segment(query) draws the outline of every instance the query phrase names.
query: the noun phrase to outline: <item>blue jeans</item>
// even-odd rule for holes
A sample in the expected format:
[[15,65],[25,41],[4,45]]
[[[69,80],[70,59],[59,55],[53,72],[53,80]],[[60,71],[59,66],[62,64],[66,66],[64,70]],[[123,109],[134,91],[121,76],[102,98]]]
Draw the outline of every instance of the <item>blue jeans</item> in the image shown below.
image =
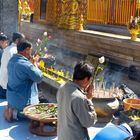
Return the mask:
[[6,99],[6,89],[3,89],[0,85],[0,99]]

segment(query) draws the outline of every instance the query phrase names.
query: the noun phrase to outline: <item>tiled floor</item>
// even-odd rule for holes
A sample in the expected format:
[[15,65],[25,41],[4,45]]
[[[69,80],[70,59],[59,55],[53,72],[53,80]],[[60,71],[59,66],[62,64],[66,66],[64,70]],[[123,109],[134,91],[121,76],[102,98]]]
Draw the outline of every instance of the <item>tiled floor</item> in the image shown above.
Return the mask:
[[[5,100],[1,100],[0,98],[0,140],[57,140],[57,137],[43,137],[34,135],[29,132],[28,128],[29,122],[27,121],[28,122],[23,121],[21,122],[17,122],[9,123],[5,121],[3,115],[4,107],[5,107],[7,103]],[[95,127],[93,127],[89,128],[89,134],[91,138],[105,125],[103,124],[96,124]]]

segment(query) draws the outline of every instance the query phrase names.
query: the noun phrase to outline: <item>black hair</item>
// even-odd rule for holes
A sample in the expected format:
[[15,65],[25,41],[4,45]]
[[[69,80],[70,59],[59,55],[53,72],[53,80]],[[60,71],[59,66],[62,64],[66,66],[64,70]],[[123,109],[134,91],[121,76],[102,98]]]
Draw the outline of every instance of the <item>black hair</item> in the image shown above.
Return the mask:
[[20,39],[24,38],[24,35],[22,33],[18,32],[14,32],[12,38],[13,43],[14,42],[18,39]]
[[4,34],[0,34],[0,41],[4,41],[8,40],[8,37]]
[[32,46],[32,44],[28,41],[26,40],[22,42],[17,46],[17,51],[20,52],[24,51],[26,48],[31,48]]
[[75,67],[74,69],[73,80],[82,80],[87,77],[89,80],[90,78],[91,77],[93,73],[94,67],[87,63],[83,61],[79,62],[78,62]]

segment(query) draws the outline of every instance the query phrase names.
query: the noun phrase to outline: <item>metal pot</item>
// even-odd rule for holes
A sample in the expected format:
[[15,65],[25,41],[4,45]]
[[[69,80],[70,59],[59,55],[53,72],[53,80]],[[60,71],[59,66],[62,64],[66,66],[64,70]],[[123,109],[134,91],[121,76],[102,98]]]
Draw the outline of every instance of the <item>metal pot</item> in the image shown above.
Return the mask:
[[104,118],[105,121],[105,118],[111,119],[114,113],[118,110],[119,106],[119,102],[117,98],[113,97],[109,98],[93,98],[92,100],[95,108],[96,114],[97,112],[97,117],[100,118]]

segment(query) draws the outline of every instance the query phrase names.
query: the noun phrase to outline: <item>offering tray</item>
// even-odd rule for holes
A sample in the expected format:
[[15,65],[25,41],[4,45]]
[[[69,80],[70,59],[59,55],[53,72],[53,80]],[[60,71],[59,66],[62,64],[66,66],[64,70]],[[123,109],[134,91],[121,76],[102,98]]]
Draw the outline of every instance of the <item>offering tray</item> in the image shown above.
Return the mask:
[[33,105],[32,105],[25,107],[23,111],[25,116],[29,118],[30,120],[31,118],[31,122],[29,128],[30,132],[37,135],[46,136],[56,136],[57,134],[57,104],[51,103],[39,103],[41,104]]

